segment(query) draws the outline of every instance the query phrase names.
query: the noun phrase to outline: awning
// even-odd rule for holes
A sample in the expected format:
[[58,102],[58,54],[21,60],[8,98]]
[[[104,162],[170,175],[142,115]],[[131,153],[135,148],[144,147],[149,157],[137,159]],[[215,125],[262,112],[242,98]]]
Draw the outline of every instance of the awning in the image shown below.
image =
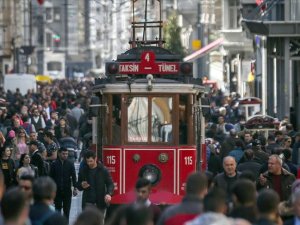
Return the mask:
[[203,56],[213,50],[217,47],[219,47],[223,42],[223,38],[220,38],[216,40],[207,45],[193,53],[187,56],[182,60],[185,61],[191,61],[198,58]]

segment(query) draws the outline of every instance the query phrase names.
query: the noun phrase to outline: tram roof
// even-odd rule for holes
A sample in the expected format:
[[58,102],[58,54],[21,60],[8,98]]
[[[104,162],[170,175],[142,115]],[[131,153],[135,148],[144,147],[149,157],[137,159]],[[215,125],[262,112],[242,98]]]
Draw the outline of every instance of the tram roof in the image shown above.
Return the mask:
[[146,94],[157,93],[191,93],[195,94],[200,93],[204,93],[205,87],[198,84],[188,83],[184,83],[172,80],[162,79],[153,79],[152,84],[151,90],[149,90],[148,81],[145,79],[138,79],[131,82],[131,83],[127,81],[114,83],[106,83],[95,85],[92,92],[114,93],[142,93]]

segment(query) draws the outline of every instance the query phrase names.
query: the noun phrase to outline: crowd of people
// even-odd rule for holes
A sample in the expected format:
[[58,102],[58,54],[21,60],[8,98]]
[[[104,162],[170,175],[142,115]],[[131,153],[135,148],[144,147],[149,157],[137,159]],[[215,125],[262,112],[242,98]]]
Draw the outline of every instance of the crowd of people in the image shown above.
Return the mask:
[[[300,173],[298,167],[300,160],[300,133],[294,130],[294,118],[285,117],[276,130],[268,132],[267,136],[262,132],[243,129],[244,118],[236,104],[238,96],[225,96],[220,92],[213,93],[209,96],[211,107],[206,119],[206,144],[207,150],[206,171],[191,173],[186,182],[186,194],[181,203],[162,209],[150,201],[151,189],[151,182],[143,177],[136,181],[136,199],[132,204],[122,206],[106,219],[106,211],[111,201],[114,189],[114,183],[109,172],[97,159],[94,151],[89,150],[92,127],[89,115],[90,93],[92,82],[55,81],[51,84],[41,84],[35,94],[30,91],[23,97],[17,89],[15,93],[0,91],[0,188],[1,210],[0,223],[9,225],[68,224],[72,198],[82,191],[82,211],[75,221],[75,225],[95,224],[124,225],[202,225],[206,224],[217,225],[238,224],[242,225],[255,224],[300,224],[300,181],[296,179]],[[79,147],[85,153],[77,175],[74,165]]]
[[[82,184],[77,184],[77,176],[74,163],[79,157],[78,150],[82,148],[82,152],[88,150],[91,139],[91,121],[88,108],[90,101],[92,82],[65,81],[54,81],[50,84],[40,84],[36,93],[29,91],[23,96],[18,89],[13,92],[0,89],[0,175],[2,194],[6,191],[1,202],[2,217],[5,224],[24,224],[15,220],[26,213],[25,208],[28,212],[26,224],[67,224],[69,218],[72,196],[76,196]],[[57,211],[63,210],[63,216],[53,213],[52,204]],[[22,208],[15,210],[17,203]],[[18,192],[22,191],[24,196]]]

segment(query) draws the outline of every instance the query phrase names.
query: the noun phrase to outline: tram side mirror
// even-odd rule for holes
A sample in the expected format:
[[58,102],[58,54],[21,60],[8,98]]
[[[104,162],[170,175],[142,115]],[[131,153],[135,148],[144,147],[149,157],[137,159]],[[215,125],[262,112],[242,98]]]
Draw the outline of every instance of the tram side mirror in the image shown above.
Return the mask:
[[204,118],[205,117],[211,116],[210,115],[210,99],[206,97],[202,97],[204,98],[201,98],[202,110]]
[[92,96],[91,99],[91,103],[89,109],[89,117],[97,117],[99,115],[100,99],[100,98],[96,96]]

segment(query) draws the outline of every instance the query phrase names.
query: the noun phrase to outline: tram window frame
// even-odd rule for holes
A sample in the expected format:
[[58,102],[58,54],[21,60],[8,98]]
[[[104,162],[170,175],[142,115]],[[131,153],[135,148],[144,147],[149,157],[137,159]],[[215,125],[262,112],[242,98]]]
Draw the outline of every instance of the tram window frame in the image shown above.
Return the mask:
[[[151,135],[151,143],[172,143],[174,138],[174,124],[173,119],[174,121],[174,117],[172,114],[174,110],[174,100],[172,97],[160,96],[151,96],[151,118],[148,119],[152,120],[150,122],[151,131],[150,129]],[[158,99],[165,100],[170,101],[171,99],[171,104],[166,102],[165,103],[170,105],[167,105],[167,106],[169,110],[163,119],[165,121],[158,121],[159,125],[157,126],[158,130],[158,137],[156,137],[162,139],[158,141],[153,141],[153,132],[154,134],[153,127],[153,121],[154,109],[153,105],[154,103],[154,99]],[[159,109],[159,105],[157,103],[158,107]],[[156,117],[157,119],[157,115],[155,115]]]
[[[126,138],[128,142],[133,143],[148,143],[149,141],[149,100],[148,96],[126,96],[126,125]],[[136,124],[140,124],[141,126],[136,125],[135,127],[134,125],[134,121],[129,121],[129,109],[131,106],[135,108],[132,109],[137,110],[136,116],[137,115],[139,116],[137,117],[136,118]],[[129,136],[129,122],[131,123],[132,122],[133,123],[132,128],[135,129],[131,132],[134,134],[135,133],[140,133],[140,136],[138,136],[134,137],[133,135]],[[139,108],[140,102],[146,104],[144,107],[147,107],[143,112],[139,112]],[[133,101],[134,102],[138,104],[136,106],[132,105]],[[130,136],[132,139],[135,138],[135,141],[130,141]],[[145,122],[144,118],[148,119]],[[132,112],[130,115],[134,115]],[[143,113],[144,115],[141,114]],[[142,115],[143,117],[140,116]]]
[[179,97],[179,116],[178,120],[179,126],[179,132],[178,139],[179,145],[187,145],[189,142],[188,138],[189,136],[189,115],[190,111],[189,107],[190,103],[189,101],[190,95],[188,94],[180,94]]
[[[100,107],[98,114],[98,119],[99,117],[101,112],[103,116],[102,120],[103,118],[103,123],[101,128],[102,130],[103,140],[102,138],[103,145],[105,145],[109,143],[108,135],[109,136],[107,129],[105,129],[109,123],[109,118],[107,114],[107,108],[105,107]],[[102,96],[101,100],[101,104],[103,104],[108,103],[108,99],[107,96]],[[99,124],[99,121],[98,122]]]
[[[172,99],[172,109],[171,113],[172,123],[172,130],[171,137],[175,137],[179,136],[175,134],[178,132],[175,132],[177,125],[175,117],[175,111],[179,109],[177,107],[175,102],[176,98],[176,94],[167,94],[147,95],[143,95],[125,94],[124,97],[124,101],[123,103],[125,104],[124,111],[125,115],[124,126],[124,137],[125,144],[136,145],[148,144],[155,145],[166,145],[175,144],[177,138],[172,138],[172,141],[168,142],[161,142],[163,141],[157,142],[153,142],[152,139],[152,126],[151,128],[152,122],[152,116],[149,116],[150,115],[152,115],[152,99],[154,98],[163,97],[167,97]],[[137,142],[129,141],[128,136],[128,106],[127,108],[128,97],[146,97],[148,100],[148,129],[147,141],[143,142]]]
[[110,129],[110,143],[114,145],[120,145],[122,142],[122,136],[121,132],[122,122],[122,111],[121,113],[122,105],[122,95],[120,94],[112,94],[110,100],[110,111],[111,113],[110,118],[110,122],[109,124],[111,125]]

